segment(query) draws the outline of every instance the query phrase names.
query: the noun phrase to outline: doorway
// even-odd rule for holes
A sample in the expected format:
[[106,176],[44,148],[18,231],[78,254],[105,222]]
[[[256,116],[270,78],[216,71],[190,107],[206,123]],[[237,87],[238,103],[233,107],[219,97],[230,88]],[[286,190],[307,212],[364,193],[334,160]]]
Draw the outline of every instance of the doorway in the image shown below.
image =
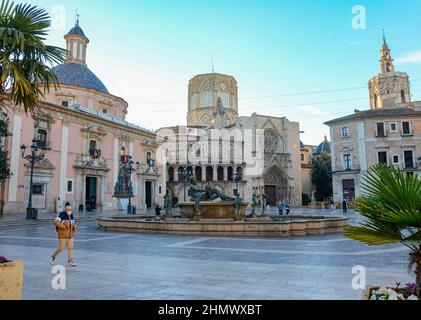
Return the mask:
[[95,177],[86,177],[86,192],[85,203],[87,211],[91,211],[96,209],[97,197],[97,178]]
[[146,181],[145,184],[145,203],[148,209],[152,207],[152,182],[150,181]]
[[277,201],[277,197],[276,186],[270,185],[266,185],[265,188],[265,193],[268,198],[267,199],[267,203],[271,206],[276,206]]

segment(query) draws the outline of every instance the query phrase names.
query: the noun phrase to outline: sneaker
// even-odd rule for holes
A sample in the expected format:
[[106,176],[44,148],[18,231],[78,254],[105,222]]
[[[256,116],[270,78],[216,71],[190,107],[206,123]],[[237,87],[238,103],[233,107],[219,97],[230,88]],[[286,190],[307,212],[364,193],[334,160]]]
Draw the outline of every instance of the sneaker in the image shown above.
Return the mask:
[[76,264],[72,261],[68,261],[68,266],[71,267],[76,267]]
[[54,265],[55,263],[55,261],[56,257],[52,256],[51,259],[51,265]]

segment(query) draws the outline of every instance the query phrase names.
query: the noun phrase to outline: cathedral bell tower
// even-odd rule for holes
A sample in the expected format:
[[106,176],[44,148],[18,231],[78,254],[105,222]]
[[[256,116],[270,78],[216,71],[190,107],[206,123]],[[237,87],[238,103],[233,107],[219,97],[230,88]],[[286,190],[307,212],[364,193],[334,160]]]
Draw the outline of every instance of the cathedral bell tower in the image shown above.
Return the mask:
[[391,56],[391,51],[387,43],[384,34],[383,36],[383,42],[380,54],[381,55],[380,62],[380,73],[376,76],[372,77],[369,81],[370,105],[370,109],[393,108],[403,107],[407,103],[411,101],[409,77],[405,72],[396,72],[394,68],[393,60]]

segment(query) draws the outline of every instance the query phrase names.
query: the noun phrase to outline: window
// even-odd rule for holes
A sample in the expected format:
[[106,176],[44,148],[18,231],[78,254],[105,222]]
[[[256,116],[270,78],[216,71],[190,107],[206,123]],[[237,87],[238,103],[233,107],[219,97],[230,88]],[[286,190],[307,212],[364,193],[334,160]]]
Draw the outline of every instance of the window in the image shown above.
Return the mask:
[[206,169],[206,181],[213,181],[213,167],[209,166]]
[[409,121],[406,121],[402,122],[402,134],[405,135],[411,135],[410,121],[409,123]]
[[69,193],[73,193],[73,180],[69,180],[71,179],[67,180],[66,192]]
[[406,101],[405,97],[405,93],[404,90],[401,90],[401,103],[405,103]]
[[197,98],[198,94],[195,94],[191,96],[190,99],[190,106],[191,110],[192,110],[196,109],[197,105]]
[[69,106],[69,102],[64,100],[62,101],[61,102],[61,106],[64,107],[68,107]]
[[230,165],[227,170],[227,177],[228,181],[233,181],[233,169]]
[[304,154],[300,154],[300,157],[301,161],[304,161]]
[[38,147],[41,148],[47,148],[47,130],[43,129],[38,129],[37,133]]
[[377,124],[376,122],[377,136],[378,137],[386,137],[385,127],[383,122],[378,122]]
[[221,99],[222,103],[225,109],[226,108],[231,108],[231,101],[230,96],[231,96],[229,92],[223,91],[219,91],[219,93],[218,95]]
[[387,153],[386,151],[381,151],[379,152],[378,153],[378,163],[381,164],[386,164],[386,165],[388,164]]
[[82,60],[83,60],[83,45],[84,44],[80,43],[79,52],[79,59]]
[[32,194],[34,195],[38,195],[43,196],[44,194],[44,185],[42,184],[33,184]]
[[351,161],[352,162],[351,156],[350,154],[346,154],[343,156],[344,162],[344,169],[347,170],[351,170],[352,165]]
[[349,128],[347,127],[343,127],[342,130],[342,137],[349,137]]
[[404,160],[405,168],[414,168],[414,167],[413,150],[407,150],[405,151],[404,152]]
[[373,98],[374,104],[374,108],[377,109],[378,107],[378,97],[376,93]]
[[393,163],[394,165],[399,164],[399,156],[398,155],[394,155],[393,158]]
[[158,193],[161,194],[162,194],[162,188],[161,184],[158,188]]
[[207,91],[202,91],[200,98],[200,106],[203,107],[209,107],[214,106],[213,96],[213,92],[209,90],[205,90]]
[[95,150],[97,147],[97,142],[94,140],[90,140],[89,149],[90,150]]
[[105,115],[106,114],[108,113],[108,110],[104,108],[102,111]]
[[220,166],[217,169],[217,180],[219,181],[223,181],[224,179],[224,168]]
[[397,123],[393,122],[394,123],[391,123],[390,127],[390,131],[393,132],[397,132]]
[[77,59],[78,55],[77,57],[77,42],[75,42],[77,41],[73,42],[73,57],[71,58],[76,59]]

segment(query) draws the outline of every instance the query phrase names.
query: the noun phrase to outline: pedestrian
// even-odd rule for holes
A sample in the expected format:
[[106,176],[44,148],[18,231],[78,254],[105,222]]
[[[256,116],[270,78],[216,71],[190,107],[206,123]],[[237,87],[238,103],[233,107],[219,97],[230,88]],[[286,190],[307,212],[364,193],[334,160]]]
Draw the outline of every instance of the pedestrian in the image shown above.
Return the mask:
[[335,204],[333,200],[333,198],[330,203],[330,207],[333,212],[336,208]]
[[53,254],[51,259],[51,263],[54,264],[57,256],[64,250],[67,245],[68,251],[67,261],[69,267],[74,267],[76,266],[73,259],[73,241],[74,235],[77,230],[77,227],[75,223],[74,217],[72,213],[72,208],[69,202],[66,202],[65,207],[65,211],[61,212],[57,218],[52,222],[56,226],[56,230],[58,235],[59,248]]
[[288,202],[285,203],[286,215],[289,215],[290,211],[290,206]]
[[347,202],[345,198],[342,203],[343,208],[343,212],[346,213],[347,211]]
[[283,206],[284,208],[283,202],[280,202],[278,208],[279,215],[282,216],[283,214]]
[[155,209],[156,216],[160,216],[161,214],[161,206],[158,204],[156,204]]

